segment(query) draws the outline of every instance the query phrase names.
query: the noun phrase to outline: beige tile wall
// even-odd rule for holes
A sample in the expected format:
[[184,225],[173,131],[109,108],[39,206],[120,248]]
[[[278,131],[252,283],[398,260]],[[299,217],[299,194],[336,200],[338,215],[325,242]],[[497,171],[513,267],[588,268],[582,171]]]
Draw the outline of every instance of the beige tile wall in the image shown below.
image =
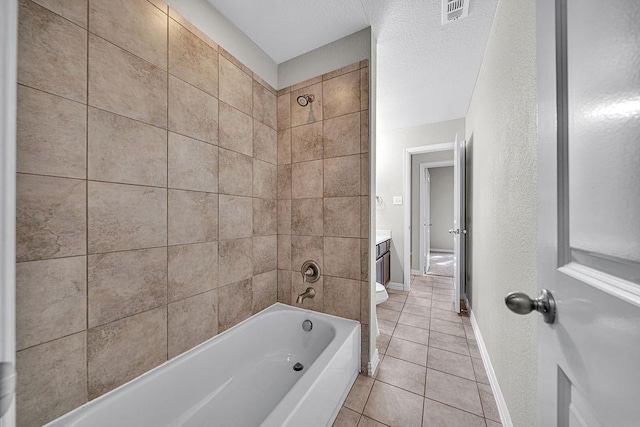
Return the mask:
[[277,92],[162,2],[142,0],[20,0],[18,118],[17,317],[18,425],[39,426],[108,391],[234,325],[277,300],[278,226],[278,175]]
[[[366,369],[368,358],[369,293],[368,270],[369,201],[368,190],[369,162],[368,101],[368,61],[363,61],[278,91],[277,110],[278,139],[277,143],[278,279],[278,301],[294,305],[297,295],[311,285],[317,292],[315,298],[305,300],[302,307],[356,320],[362,322],[362,366]],[[317,261],[321,268],[322,278],[313,284],[304,284],[300,271],[303,262],[310,259]],[[297,96],[311,93],[316,99],[306,107],[298,106]]]

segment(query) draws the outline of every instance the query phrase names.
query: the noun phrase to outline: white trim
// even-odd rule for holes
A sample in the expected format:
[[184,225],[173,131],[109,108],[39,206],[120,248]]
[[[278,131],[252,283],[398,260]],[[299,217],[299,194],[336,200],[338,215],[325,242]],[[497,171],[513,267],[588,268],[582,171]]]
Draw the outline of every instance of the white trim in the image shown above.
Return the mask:
[[420,276],[424,276],[424,274],[419,270],[411,269],[411,274],[413,275]]
[[387,289],[390,289],[404,291],[404,285],[400,283],[396,282],[389,282],[386,286]]
[[411,217],[411,156],[415,154],[420,154],[432,152],[453,150],[455,147],[455,142],[449,142],[415,147],[405,148],[403,151],[403,182],[404,210],[404,243],[403,266],[404,285],[403,290],[410,291],[410,249]]
[[447,249],[433,248],[432,247],[431,252],[448,253],[452,253],[455,252],[451,249]]
[[[0,361],[11,362],[15,367],[15,235],[16,197],[16,123],[17,33],[17,0],[5,0],[0,3],[0,190]],[[0,421],[0,427],[15,427],[15,393],[10,407]]]
[[483,339],[473,311],[469,310],[471,323],[479,350],[487,376],[489,380],[492,391],[495,398],[502,425],[505,427],[513,427],[513,425],[506,402],[502,393],[485,344]]
[[377,348],[376,348],[370,362],[368,364],[367,368],[368,372],[368,376],[373,377],[379,364],[380,359],[379,358],[379,353]]
[[575,262],[572,262],[559,268],[558,271],[622,300],[634,305],[640,308],[640,288],[634,283],[613,276],[603,272]]

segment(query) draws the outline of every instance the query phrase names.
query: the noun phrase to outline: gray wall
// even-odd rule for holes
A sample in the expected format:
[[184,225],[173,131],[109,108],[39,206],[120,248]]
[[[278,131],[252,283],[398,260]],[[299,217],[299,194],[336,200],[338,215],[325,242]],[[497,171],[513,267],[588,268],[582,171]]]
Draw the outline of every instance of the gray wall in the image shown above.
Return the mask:
[[[420,222],[420,164],[447,161],[453,161],[453,150],[439,152],[427,153],[412,156],[411,184],[411,268],[417,271],[420,267],[420,235],[421,231]],[[448,192],[442,191],[447,183],[435,182],[432,174],[431,198],[432,226],[431,246],[443,249],[453,249],[453,238],[449,243],[446,238],[451,236],[447,231],[452,228],[453,216],[453,172],[451,172],[451,186]],[[450,224],[443,221],[443,216],[450,212],[449,220]],[[454,169],[450,168],[434,168],[430,171],[436,171],[440,169]],[[447,236],[442,235],[442,227],[448,227],[444,231]],[[441,178],[445,177],[435,172]],[[444,245],[438,247],[437,243]],[[437,216],[438,220],[434,222]],[[447,205],[448,209],[443,206]]]
[[537,295],[536,240],[537,208],[535,2],[530,0],[500,0],[482,65],[466,119],[469,166],[467,170],[472,188],[468,188],[468,246],[472,261],[467,292],[471,298],[471,308],[476,318],[514,426],[536,426],[536,397],[537,351],[536,316],[516,316],[504,308],[503,296],[512,291],[522,291],[532,295]]
[[431,233],[431,250],[440,249],[453,251],[453,236],[448,231],[453,228],[453,219],[454,211],[453,207],[454,199],[454,168],[452,167],[440,167],[430,169],[431,179],[431,220],[432,224]]
[[376,195],[383,197],[384,204],[376,208],[376,228],[392,230],[391,281],[403,284],[404,279],[403,268],[403,259],[404,237],[403,233],[404,221],[404,205],[392,205],[392,197],[403,195],[403,152],[405,148],[442,143],[453,142],[457,133],[461,138],[465,133],[465,118],[455,120],[381,132],[377,133],[377,151],[376,172],[377,186]]

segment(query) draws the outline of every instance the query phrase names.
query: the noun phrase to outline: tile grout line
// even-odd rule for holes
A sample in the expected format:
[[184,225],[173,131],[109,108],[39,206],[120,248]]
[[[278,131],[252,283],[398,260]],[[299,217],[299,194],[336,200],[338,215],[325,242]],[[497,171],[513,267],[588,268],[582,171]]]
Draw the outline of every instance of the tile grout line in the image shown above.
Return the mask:
[[90,56],[89,53],[90,45],[89,41],[90,7],[87,1],[87,13],[86,44],[87,48],[86,85],[85,127],[86,132],[85,149],[85,219],[85,260],[86,288],[85,335],[85,358],[86,380],[86,400],[89,401],[89,350],[88,346],[89,334],[89,253],[89,160],[89,85]]
[[166,134],[166,150],[167,154],[166,161],[166,201],[167,205],[166,216],[166,275],[165,281],[166,295],[166,355],[165,360],[169,360],[169,210],[169,158],[170,154],[169,149],[169,85],[170,39],[169,29],[170,19],[167,9],[166,18],[167,16],[166,45],[166,74],[167,78],[166,93],[166,125],[167,129]]

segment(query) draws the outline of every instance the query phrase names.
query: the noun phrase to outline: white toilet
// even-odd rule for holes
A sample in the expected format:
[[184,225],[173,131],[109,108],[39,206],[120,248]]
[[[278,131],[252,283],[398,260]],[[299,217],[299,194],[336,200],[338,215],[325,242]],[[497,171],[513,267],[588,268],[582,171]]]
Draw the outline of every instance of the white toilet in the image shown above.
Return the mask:
[[378,282],[376,282],[376,305],[380,304],[388,299],[388,294],[386,290],[385,286]]

